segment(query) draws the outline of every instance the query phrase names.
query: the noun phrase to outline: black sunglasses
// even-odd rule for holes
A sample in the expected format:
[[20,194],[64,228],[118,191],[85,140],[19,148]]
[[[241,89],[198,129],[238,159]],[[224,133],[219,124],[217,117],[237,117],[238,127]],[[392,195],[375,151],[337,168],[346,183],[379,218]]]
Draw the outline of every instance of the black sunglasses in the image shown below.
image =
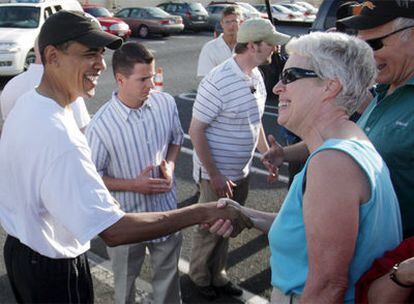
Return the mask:
[[376,51],[382,48],[384,45],[382,41],[384,39],[399,32],[400,32],[409,28],[413,28],[414,26],[408,26],[397,30],[388,34],[377,38],[366,40],[366,43],[375,51]]
[[281,83],[285,85],[293,82],[299,79],[304,78],[317,78],[319,77],[314,71],[295,67],[291,67],[293,68],[288,68],[283,71],[281,77]]

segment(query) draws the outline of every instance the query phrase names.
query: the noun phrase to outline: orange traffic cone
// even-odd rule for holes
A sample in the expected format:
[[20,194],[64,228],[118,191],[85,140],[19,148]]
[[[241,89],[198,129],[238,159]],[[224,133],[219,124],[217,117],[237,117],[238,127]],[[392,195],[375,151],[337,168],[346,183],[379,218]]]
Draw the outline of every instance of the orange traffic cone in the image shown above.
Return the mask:
[[154,78],[154,89],[159,91],[163,91],[163,69],[160,67],[158,67],[157,71]]

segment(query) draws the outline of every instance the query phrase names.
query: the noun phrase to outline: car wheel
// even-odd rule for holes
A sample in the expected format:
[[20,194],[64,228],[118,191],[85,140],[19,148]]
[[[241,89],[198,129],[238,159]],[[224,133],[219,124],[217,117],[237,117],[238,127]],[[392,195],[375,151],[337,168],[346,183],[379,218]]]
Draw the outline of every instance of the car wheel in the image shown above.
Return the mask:
[[149,28],[147,26],[143,25],[139,27],[138,32],[138,36],[142,38],[147,38],[149,34]]
[[36,56],[34,50],[30,50],[27,55],[25,60],[24,67],[25,72],[28,69],[29,65],[35,62],[36,58]]

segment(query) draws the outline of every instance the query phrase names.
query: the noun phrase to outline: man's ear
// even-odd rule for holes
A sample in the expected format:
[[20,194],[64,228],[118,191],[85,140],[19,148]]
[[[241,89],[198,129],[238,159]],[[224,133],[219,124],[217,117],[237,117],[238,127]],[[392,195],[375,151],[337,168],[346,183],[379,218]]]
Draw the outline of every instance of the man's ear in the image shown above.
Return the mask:
[[117,86],[122,86],[124,84],[126,77],[122,74],[118,72],[116,74],[115,72],[115,77],[116,83],[119,85]]
[[247,44],[247,48],[249,51],[256,52],[255,43],[251,42],[248,42]]
[[52,45],[47,45],[43,52],[44,56],[44,60],[43,64],[46,65],[46,64],[59,66],[59,52],[56,47]]

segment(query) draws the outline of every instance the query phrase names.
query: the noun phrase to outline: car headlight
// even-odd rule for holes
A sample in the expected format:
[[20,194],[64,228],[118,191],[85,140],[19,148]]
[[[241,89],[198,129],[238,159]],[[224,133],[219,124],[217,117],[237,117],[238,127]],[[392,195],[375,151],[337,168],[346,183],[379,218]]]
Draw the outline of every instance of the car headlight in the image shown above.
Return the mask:
[[15,53],[20,51],[21,50],[17,43],[13,42],[0,42],[0,53]]
[[112,24],[110,27],[111,30],[121,30],[126,31],[130,28],[129,27],[127,24],[123,23],[114,23],[116,24]]
[[108,27],[106,26],[102,26],[104,25],[101,26],[103,31],[108,31]]

